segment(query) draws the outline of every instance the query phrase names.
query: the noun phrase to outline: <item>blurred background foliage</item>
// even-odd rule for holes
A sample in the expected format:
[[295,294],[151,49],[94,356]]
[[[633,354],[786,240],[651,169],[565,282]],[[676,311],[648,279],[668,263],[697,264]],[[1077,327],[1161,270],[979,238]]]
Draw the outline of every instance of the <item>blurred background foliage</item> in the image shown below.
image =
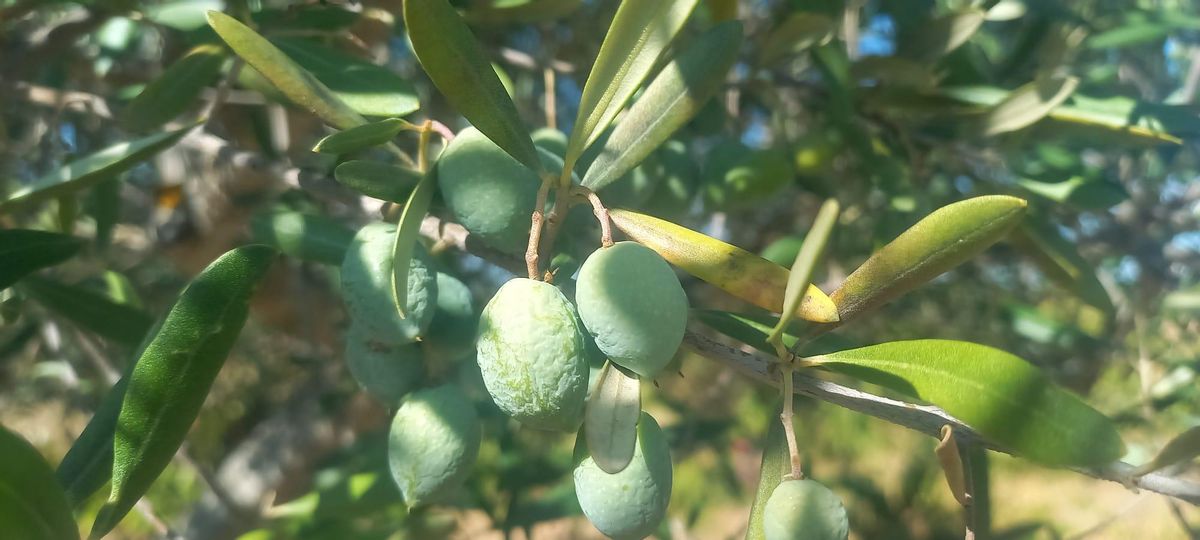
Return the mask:
[[[912,338],[962,339],[999,347],[1031,361],[1119,422],[1134,464],[1148,459],[1170,436],[1198,422],[1200,351],[1200,145],[1200,12],[1190,0],[741,0],[704,1],[681,39],[732,15],[745,23],[747,42],[721,94],[631,177],[600,193],[606,200],[672,219],[788,265],[821,200],[836,196],[845,209],[816,283],[829,292],[868,255],[933,209],[973,195],[1003,193],[1028,198],[1032,216],[1022,233],[835,336],[848,345]],[[597,534],[581,517],[570,482],[571,438],[517,429],[491,405],[468,361],[459,376],[473,385],[487,430],[476,473],[450,506],[407,514],[385,468],[387,410],[360,392],[340,361],[345,323],[333,268],[290,259],[278,265],[255,300],[251,319],[178,457],[113,537],[268,538],[591,538]],[[273,235],[272,213],[286,208],[313,216],[304,228],[336,238],[378,215],[380,204],[333,181],[334,157],[309,151],[328,131],[310,115],[292,107],[249,67],[227,80],[234,61],[222,53],[199,96],[178,96],[192,118],[219,95],[225,100],[200,131],[136,167],[32,210],[0,215],[0,226],[69,231],[90,241],[81,257],[0,294],[0,421],[32,441],[53,462],[65,452],[129,359],[132,346],[190,276],[232,245]],[[426,79],[407,44],[398,1],[328,2],[252,0],[136,1],[1,0],[0,7],[0,190],[10,192],[71,160],[150,131],[167,121],[121,116],[136,95],[196,45],[219,42],[203,20],[209,8],[239,15],[300,60],[337,92],[379,88],[420,101],[415,117],[466,126]],[[682,351],[678,375],[660,379],[648,405],[672,440],[676,485],[661,539],[741,537],[757,474],[760,441],[774,415],[775,391],[751,384],[721,365]],[[806,466],[848,502],[854,538],[960,538],[961,519],[930,451],[935,441],[832,405],[800,400],[798,425]],[[458,2],[529,126],[570,132],[582,84],[617,2],[611,0],[471,0]],[[992,463],[994,538],[1195,538],[1200,512],[1113,485],[999,456]],[[434,247],[439,264],[465,279],[481,305],[509,274],[475,258]],[[744,311],[748,308],[702,282],[686,280],[692,306]],[[557,138],[553,130],[539,132],[545,146]]]

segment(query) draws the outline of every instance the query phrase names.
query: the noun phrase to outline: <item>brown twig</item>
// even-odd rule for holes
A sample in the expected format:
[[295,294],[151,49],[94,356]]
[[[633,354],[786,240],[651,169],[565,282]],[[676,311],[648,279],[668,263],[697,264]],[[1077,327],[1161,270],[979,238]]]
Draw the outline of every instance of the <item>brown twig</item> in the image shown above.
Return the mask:
[[601,230],[601,243],[602,247],[611,247],[613,243],[611,227],[611,221],[609,213],[602,201],[596,193],[585,187],[577,186],[572,189],[572,193],[578,196],[585,198],[591,205],[593,209],[593,213],[599,223]]
[[554,178],[548,175],[542,179],[535,201],[535,205],[531,217],[531,225],[529,238],[525,255],[528,277],[535,280],[539,279],[539,251],[544,219],[544,209],[550,188],[554,183]]

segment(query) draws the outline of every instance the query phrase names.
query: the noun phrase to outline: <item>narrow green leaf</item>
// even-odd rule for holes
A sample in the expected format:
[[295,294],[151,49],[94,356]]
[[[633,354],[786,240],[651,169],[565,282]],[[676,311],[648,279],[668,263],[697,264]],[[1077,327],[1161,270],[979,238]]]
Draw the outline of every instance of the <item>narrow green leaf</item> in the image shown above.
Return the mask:
[[351,160],[338,165],[334,171],[334,177],[339,183],[370,197],[399,204],[406,202],[413,188],[418,184],[422,177],[420,173],[412,169],[396,166],[381,162],[366,160]]
[[49,310],[76,324],[83,329],[118,343],[133,346],[141,342],[155,321],[150,314],[137,308],[117,303],[102,294],[83,287],[61,283],[36,276],[31,276],[21,281],[20,288],[40,304]]
[[[759,479],[754,501],[752,504],[746,536],[746,540],[766,540],[763,524],[766,504],[775,489],[783,481],[783,477],[790,469],[790,456],[782,423],[778,421],[779,415],[771,415],[767,434],[764,439],[763,450]],[[795,399],[791,396],[785,396],[784,399]]]
[[501,24],[522,23],[529,24],[562,18],[578,9],[582,5],[583,0],[511,0],[486,3],[475,2],[466,14],[468,20],[473,24]]
[[789,15],[779,26],[772,30],[759,50],[758,64],[768,66],[788,56],[800,53],[812,47],[824,44],[833,38],[837,30],[837,22],[825,15],[806,11],[799,11]]
[[425,176],[411,193],[398,223],[393,248],[393,267],[391,288],[395,305],[402,318],[406,317],[405,310],[407,302],[409,264],[414,252],[420,232],[420,226],[428,210],[437,184],[436,167],[431,167]]
[[1106,291],[1097,278],[1094,271],[1095,266],[1080,255],[1073,244],[1062,237],[1052,224],[1031,216],[1026,221],[1014,229],[1010,238],[1014,245],[1033,260],[1048,278],[1077,296],[1085,302],[1107,313],[1112,313],[1114,308]]
[[679,31],[697,4],[697,0],[661,0],[653,2],[633,1],[622,1],[612,21],[582,92],[577,116],[564,161],[567,167],[572,167],[583,151],[601,135],[652,70],[657,60]]
[[356,126],[330,135],[320,140],[313,148],[313,152],[332,154],[347,154],[384,144],[388,142],[411,124],[399,118],[390,118],[380,121]]
[[176,61],[137,96],[122,113],[121,119],[126,128],[135,131],[144,131],[158,128],[178,116],[188,108],[200,94],[204,87],[212,82],[225,64],[226,54],[223,48],[218,45],[209,43],[196,46]]
[[173,131],[159,133],[132,141],[123,142],[70,162],[10,194],[0,201],[0,214],[24,207],[66,194],[78,192],[129,169],[179,141],[193,126]]
[[225,359],[239,334],[248,314],[250,297],[277,255],[273,248],[260,245],[239,247],[224,254],[199,274],[182,293],[138,359],[132,371],[115,428],[112,491],[93,526],[91,538],[99,538],[111,531],[141,497],[170,461],[184,439]]
[[638,420],[641,414],[640,383],[636,375],[627,374],[611,362],[606,363],[587,402],[584,419],[584,425],[588,452],[599,467],[609,474],[615,474],[625,469],[632,459],[634,454]]
[[119,176],[98,183],[89,191],[86,205],[95,223],[95,245],[101,249],[107,248],[111,243],[114,230],[120,219],[122,201],[120,192],[123,181]]
[[[783,310],[783,299],[789,274],[787,269],[742,249],[703,234],[658,218],[622,209],[610,209],[610,216],[614,225],[632,239],[654,250],[667,261],[692,275],[750,303],[777,313]],[[838,321],[837,306],[817,286],[809,285],[797,315],[802,319],[816,322],[829,323]]]
[[1022,129],[1035,123],[1048,115],[1071,95],[1079,84],[1079,79],[1075,77],[1045,77],[1034,81],[1015,90],[994,106],[981,121],[980,133],[985,136],[992,136]]
[[1152,460],[1143,465],[1136,468],[1133,474],[1139,476],[1193,459],[1200,455],[1200,426],[1193,426],[1167,443]]
[[887,303],[971,258],[1005,236],[1023,217],[1027,203],[1022,199],[1006,196],[981,196],[948,205],[931,213],[874,254],[848,277],[830,297],[838,309],[843,323]]
[[1061,182],[1042,182],[1026,178],[1017,178],[1017,184],[1028,191],[1056,202],[1068,204],[1077,208],[1088,210],[1104,210],[1120,203],[1127,199],[1129,195],[1119,184],[1099,179],[1090,181],[1080,176],[1076,176]]
[[411,83],[389,69],[314,41],[296,38],[278,38],[271,41],[302,68],[310,73],[336,95],[351,109],[364,116],[373,117],[405,117],[419,109],[419,103],[416,92]]
[[36,230],[16,229],[2,229],[0,233],[0,290],[5,289],[32,272],[61,263],[75,256],[85,244],[84,240],[72,236]]
[[[767,341],[767,337],[779,321],[777,317],[768,313],[735,313],[717,310],[692,310],[691,314],[700,322],[727,336],[735,339],[760,351],[773,355],[777,352]],[[802,355],[817,354],[850,348],[860,344],[834,333],[827,333],[804,344],[797,352]],[[782,344],[789,349],[793,348],[800,338],[806,335],[802,323],[792,322],[781,337]]]
[[855,377],[937,406],[968,425],[986,438],[1036,462],[1054,466],[1101,466],[1120,458],[1125,450],[1119,434],[1110,420],[1073,395],[1055,386],[1040,370],[1021,359],[1001,350],[966,342],[930,339],[892,342],[816,356],[807,359],[815,365]]
[[901,55],[928,63],[935,62],[964,44],[978,31],[985,19],[985,12],[975,9],[970,9],[959,12],[947,14],[922,23],[920,31],[913,33],[913,39],[901,42]]
[[404,19],[415,54],[432,81],[454,107],[481,132],[518,161],[536,171],[542,171],[543,167],[526,129],[520,119],[515,106],[470,30],[447,0],[413,0],[404,3]]
[[582,182],[584,186],[597,190],[622,177],[640,163],[694,116],[720,87],[739,50],[742,37],[741,23],[737,21],[729,21],[718,25],[695,40],[663,69],[621,119],[604,145],[604,149],[589,167]]
[[823,253],[829,237],[838,218],[840,207],[836,200],[830,198],[821,207],[792,266],[786,286],[782,312],[779,320],[768,337],[768,342],[775,342],[780,339],[799,308],[813,272]]
[[55,473],[58,482],[65,490],[68,498],[74,507],[79,507],[106,483],[110,480],[113,470],[113,438],[129,378],[124,375],[105,395],[90,421],[63,458]]
[[273,246],[289,256],[304,260],[340,266],[346,251],[355,233],[340,223],[321,215],[310,214],[289,210],[274,210],[259,215],[251,220],[251,230],[254,241]]
[[0,426],[0,520],[5,538],[25,540],[59,540],[78,539],[79,535],[65,494],[54,478],[54,474],[38,451],[20,436]]
[[351,108],[311,73],[300,66],[269,41],[234,18],[216,11],[210,11],[207,15],[209,24],[229,47],[248,64],[268,80],[292,102],[314,114],[334,127],[346,129],[365,123],[365,119],[357,112]]

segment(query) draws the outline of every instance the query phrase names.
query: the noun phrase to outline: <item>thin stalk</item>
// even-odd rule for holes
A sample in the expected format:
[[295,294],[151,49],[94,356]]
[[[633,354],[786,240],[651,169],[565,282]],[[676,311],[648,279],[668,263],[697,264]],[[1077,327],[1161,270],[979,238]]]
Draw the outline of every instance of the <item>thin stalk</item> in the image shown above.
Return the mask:
[[793,403],[794,399],[793,392],[793,368],[789,365],[781,368],[783,403],[783,407],[780,417],[784,430],[789,451],[791,470],[787,477],[794,480],[804,479],[804,475],[801,469],[801,460],[794,431],[793,420],[794,416]]

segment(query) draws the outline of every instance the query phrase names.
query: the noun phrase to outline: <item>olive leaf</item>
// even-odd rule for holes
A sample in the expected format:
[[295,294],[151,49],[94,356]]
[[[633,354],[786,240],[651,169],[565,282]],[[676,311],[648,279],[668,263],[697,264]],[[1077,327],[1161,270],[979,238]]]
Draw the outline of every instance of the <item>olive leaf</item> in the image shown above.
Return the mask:
[[1113,313],[1114,307],[1105,289],[1096,276],[1093,265],[1083,258],[1071,243],[1060,236],[1050,223],[1031,217],[1013,230],[1009,239],[1017,248],[1031,258],[1050,280],[1058,284],[1077,296],[1085,302],[1107,313]]
[[1042,77],[1013,91],[1002,101],[993,106],[980,122],[980,133],[984,136],[992,136],[1022,129],[1035,123],[1050,114],[1053,109],[1063,103],[1074,92],[1080,81],[1075,77]]
[[588,452],[598,466],[607,473],[614,474],[624,470],[633,458],[637,429],[637,423],[641,413],[640,382],[635,374],[627,374],[609,360],[605,365],[587,402],[584,414],[584,425]]
[[470,7],[466,16],[471,23],[495,24],[518,23],[533,23],[547,21],[561,18],[573,12],[582,5],[583,0],[508,0],[499,2],[483,3],[476,3]]
[[605,142],[603,150],[589,166],[581,183],[592,190],[599,190],[623,176],[644,160],[696,114],[720,87],[728,70],[735,60],[742,38],[741,23],[736,21],[729,21],[718,25],[695,40],[663,69],[621,119]]
[[413,188],[418,184],[422,177],[421,173],[411,169],[376,161],[364,160],[351,160],[338,165],[334,171],[334,178],[343,185],[368,196],[389,202],[400,203],[406,202]]
[[824,44],[833,38],[837,29],[837,22],[825,15],[806,11],[799,11],[789,15],[781,24],[770,32],[759,51],[758,64],[765,66],[770,65],[790,55],[796,54],[815,46]]
[[205,43],[193,48],[177,60],[157,78],[146,86],[138,96],[132,100],[120,117],[126,128],[135,131],[151,130],[160,127],[186,110],[200,94],[204,87],[214,80],[226,62],[226,51],[217,44]]
[[0,203],[0,215],[10,211],[64,195],[80,191],[129,169],[179,141],[194,125],[177,130],[159,133],[131,141],[122,142],[70,162],[9,194]]
[[879,250],[850,275],[830,297],[837,308],[843,324],[898,297],[969,259],[1006,235],[1023,217],[1027,203],[1019,198],[995,195],[977,197],[954,203],[934,211]]
[[480,131],[515,159],[535,171],[541,171],[543,166],[513,103],[472,33],[452,6],[445,0],[417,0],[404,3],[404,18],[415,55],[435,85],[455,108]]
[[20,436],[0,426],[0,520],[6,538],[29,540],[59,540],[78,539],[79,535],[67,498],[59,484],[55,481],[53,472],[37,450]]
[[632,1],[621,2],[611,23],[582,91],[577,116],[564,159],[567,168],[572,168],[583,151],[601,135],[652,70],[659,57],[681,28],[697,4],[697,0],[661,0],[652,2]]
[[420,105],[414,88],[409,82],[392,71],[355,56],[340,51],[324,44],[304,39],[282,37],[271,41],[300,67],[313,75],[351,109],[361,115],[371,117],[397,117],[406,116],[417,110]]
[[389,118],[380,121],[364,124],[337,132],[323,138],[313,147],[312,152],[332,154],[348,154],[383,144],[388,142],[403,130],[413,125],[399,118]]
[[[667,261],[694,276],[718,287],[735,296],[760,307],[776,312],[782,312],[784,295],[789,275],[788,270],[757,255],[703,234],[658,218],[623,209],[611,209],[610,214],[613,224],[632,239],[654,250]],[[796,314],[802,319],[815,322],[828,323],[838,321],[837,306],[816,286],[810,284]]]
[[410,195],[397,225],[393,247],[393,266],[391,287],[395,304],[402,318],[406,317],[405,309],[407,305],[408,275],[410,264],[420,232],[420,226],[432,200],[436,185],[436,167],[430,167],[425,176],[417,185]]
[[1028,191],[1056,202],[1064,203],[1084,210],[1103,210],[1118,204],[1129,198],[1128,193],[1118,184],[1100,179],[1089,180],[1079,176],[1075,176],[1061,182],[1042,182],[1026,178],[1020,178],[1016,180],[1017,184]]
[[341,129],[347,129],[367,122],[358,112],[351,108],[310,72],[301,67],[286,54],[265,38],[232,17],[216,11],[210,11],[207,15],[208,23],[223,41],[251,67],[268,80],[293,103],[311,112],[329,124]]
[[981,27],[985,19],[985,13],[977,9],[969,9],[958,12],[946,14],[921,23],[920,32],[914,32],[911,39],[901,41],[901,55],[926,63],[932,63],[948,54],[967,42]]
[[[763,525],[766,504],[775,489],[783,480],[784,475],[790,471],[790,456],[782,422],[778,421],[779,415],[772,415],[763,444],[763,451],[759,479],[750,513],[746,536],[746,540],[762,540],[766,538]],[[784,396],[783,399],[794,399],[794,396]]]
[[17,229],[0,229],[0,265],[0,290],[5,289],[24,277],[40,269],[59,264],[75,256],[85,244],[84,240],[73,236],[37,230]]
[[836,200],[830,199],[825,202],[820,209],[813,225],[810,229],[792,266],[785,290],[784,300],[780,318],[767,338],[767,342],[778,343],[786,329],[793,319],[796,312],[799,308],[813,272],[823,253],[827,242],[839,215],[840,207]]
[[937,406],[965,423],[984,437],[1036,462],[1053,466],[1101,466],[1116,460],[1124,453],[1124,444],[1112,421],[1073,395],[1057,387],[1038,369],[1022,359],[1003,351],[982,345],[958,341],[925,339],[892,342],[809,357],[807,363],[857,378]]
[[112,490],[108,500],[98,514],[91,533],[91,538],[99,538],[111,531],[141,497],[170,461],[184,439],[225,359],[239,334],[248,314],[250,297],[277,255],[269,246],[252,245],[237,248],[224,254],[202,271],[181,294],[134,365],[114,431],[113,448]]
[[87,425],[63,458],[55,472],[58,483],[63,487],[71,504],[76,507],[82,506],[90,497],[110,480],[113,470],[113,439],[128,381],[128,376],[123,376],[106,394]]
[[[777,353],[774,347],[768,343],[767,338],[777,324],[779,317],[766,313],[738,313],[716,310],[692,310],[691,314],[701,323],[760,351],[773,355]],[[834,333],[826,333],[805,343],[796,353],[801,354],[819,354],[853,347],[861,344]],[[793,321],[786,329],[781,338],[781,343],[789,349],[793,348],[801,337],[807,337],[802,323]]]
[[1193,459],[1200,455],[1200,426],[1194,426],[1175,437],[1166,444],[1152,460],[1134,469],[1133,476],[1140,476],[1168,467],[1172,465]]
[[345,252],[353,239],[355,232],[337,221],[321,215],[304,213],[292,210],[280,209],[259,214],[251,220],[251,230],[254,241],[273,246],[285,254],[298,259],[340,266],[344,258]]
[[155,321],[151,315],[140,309],[115,302],[104,295],[83,287],[61,283],[36,276],[31,276],[21,281],[20,289],[49,310],[76,324],[83,329],[118,343],[131,346],[139,344]]

